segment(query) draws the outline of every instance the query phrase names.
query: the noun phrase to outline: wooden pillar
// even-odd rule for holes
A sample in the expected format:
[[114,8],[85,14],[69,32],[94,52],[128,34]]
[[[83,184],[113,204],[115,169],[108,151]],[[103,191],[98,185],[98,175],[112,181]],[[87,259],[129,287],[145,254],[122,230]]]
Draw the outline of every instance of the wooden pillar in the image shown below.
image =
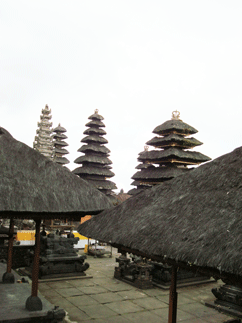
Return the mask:
[[35,240],[35,244],[34,257],[32,271],[32,292],[31,296],[37,296],[38,292],[38,285],[39,267],[39,263],[40,245],[40,228],[41,220],[36,220],[36,227]]
[[177,321],[177,294],[176,290],[177,278],[177,267],[173,265],[172,268],[171,284],[170,288],[169,305],[169,312],[168,323],[176,323]]
[[14,220],[12,219],[10,220],[9,233],[8,245],[7,264],[7,271],[3,274],[2,278],[2,282],[7,284],[10,283],[14,283],[15,281],[15,279],[13,273],[11,273],[12,263],[13,249],[14,231]]
[[40,228],[41,220],[36,220],[35,244],[34,257],[32,271],[32,290],[31,294],[26,301],[26,309],[30,311],[38,311],[42,310],[42,303],[41,299],[37,296],[38,292],[38,284],[39,268],[39,264],[40,244]]
[[13,219],[10,220],[9,233],[8,247],[7,264],[7,273],[11,273],[12,263],[13,248],[14,234],[14,223]]

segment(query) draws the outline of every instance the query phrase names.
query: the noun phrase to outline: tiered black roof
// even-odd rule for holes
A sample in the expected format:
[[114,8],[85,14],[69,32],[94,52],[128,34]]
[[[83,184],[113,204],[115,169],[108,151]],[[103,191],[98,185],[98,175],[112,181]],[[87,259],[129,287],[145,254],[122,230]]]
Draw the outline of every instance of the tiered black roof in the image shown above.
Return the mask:
[[64,147],[68,146],[68,144],[63,140],[67,139],[67,136],[63,133],[66,132],[66,129],[59,124],[53,131],[55,134],[53,135],[54,141],[54,162],[55,162],[62,165],[70,163],[69,162],[69,161],[66,157],[62,156],[65,155],[69,153]]
[[139,153],[138,161],[143,163],[135,167],[140,170],[134,174],[132,179],[136,180],[131,184],[138,187],[129,191],[128,193],[133,195],[139,192],[145,188],[149,188],[152,186],[171,179],[191,170],[191,169],[186,166],[193,165],[197,165],[210,160],[210,158],[198,152],[187,150],[203,144],[195,138],[185,137],[199,132],[194,128],[180,120],[180,113],[176,110],[172,115],[172,119],[156,127],[152,132],[158,135],[147,142],[147,145],[155,147],[157,149],[149,151],[146,145],[144,152]]
[[81,166],[73,170],[73,173],[77,175],[86,180],[93,185],[102,192],[111,197],[112,190],[117,188],[115,184],[111,181],[106,179],[113,177],[114,173],[110,170],[112,162],[108,157],[109,157],[110,150],[103,145],[109,142],[102,136],[106,135],[106,131],[103,129],[105,126],[102,121],[104,118],[98,114],[98,110],[95,110],[95,113],[89,117],[91,121],[86,124],[87,129],[82,133],[87,136],[80,141],[85,144],[81,146],[77,151],[85,154],[77,158],[74,162],[77,164],[81,164]]

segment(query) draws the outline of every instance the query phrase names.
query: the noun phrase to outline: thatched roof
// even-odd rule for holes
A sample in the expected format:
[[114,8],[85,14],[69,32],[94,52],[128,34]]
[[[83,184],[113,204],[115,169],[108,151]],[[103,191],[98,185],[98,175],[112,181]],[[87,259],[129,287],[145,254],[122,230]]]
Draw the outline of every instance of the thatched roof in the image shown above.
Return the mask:
[[56,218],[67,217],[79,219],[82,216],[88,214],[96,214],[102,210],[110,206],[109,200],[102,193],[95,189],[85,181],[74,175],[66,168],[53,162],[35,150],[16,140],[4,129],[0,127],[0,217],[33,218]]
[[53,131],[53,132],[57,132],[58,133],[59,132],[60,133],[68,131],[63,127],[62,126],[61,127],[59,123],[58,127],[54,128]]
[[100,129],[96,127],[92,127],[87,129],[82,133],[85,134],[90,135],[95,134],[102,135],[106,135],[106,131],[102,129]]
[[93,180],[89,179],[87,180],[90,184],[94,185],[94,187],[100,190],[110,190],[117,189],[116,184],[113,182],[109,180]]
[[104,138],[97,135],[89,135],[91,136],[87,136],[82,139],[81,142],[90,143],[90,142],[92,143],[96,143],[105,144],[109,142]]
[[101,127],[105,127],[105,125],[102,121],[96,120],[92,120],[85,125],[85,126],[89,127],[96,126]]
[[203,165],[183,175],[144,191],[124,202],[120,205],[104,212],[81,225],[78,230],[82,235],[123,247],[154,259],[156,258],[169,263],[184,264],[189,265],[189,269],[196,268],[211,271],[214,275],[238,275],[242,278],[242,224],[241,220],[242,204],[242,146],[232,152]]
[[106,147],[102,145],[93,144],[90,144],[86,145],[82,145],[78,150],[78,152],[85,152],[83,153],[91,152],[96,152],[102,154],[107,154],[105,155],[109,156],[110,150]]
[[87,163],[95,163],[104,165],[108,165],[112,164],[112,161],[108,158],[104,156],[88,155],[89,154],[82,156],[81,156],[76,159],[75,159],[74,163],[80,164]]
[[169,148],[164,150],[160,150],[144,151],[139,154],[138,161],[143,161],[141,162],[148,161],[157,164],[161,164],[169,162],[175,162],[187,164],[196,164],[204,162],[211,160],[211,158],[201,153],[193,151],[184,151],[178,148]]
[[97,175],[109,177],[113,177],[115,174],[112,172],[106,167],[102,167],[88,166],[84,165],[86,166],[79,167],[75,169],[72,171],[74,174],[81,175],[86,175],[84,174],[93,175]]
[[190,170],[189,168],[181,167],[183,168],[173,167],[168,167],[162,166],[160,167],[151,167],[146,169],[142,169],[142,171],[139,171],[134,174],[131,178],[137,180],[152,180],[152,179],[160,181],[170,179],[175,177],[181,175]]
[[57,134],[56,132],[53,136],[54,139],[67,139],[67,136],[65,134],[57,132]]
[[161,135],[167,135],[171,133],[177,133],[183,135],[187,135],[194,134],[198,132],[196,129],[189,125],[183,122],[182,120],[172,119],[173,120],[169,120],[158,126],[152,132]]
[[157,137],[157,136],[146,142],[147,145],[151,145],[151,146],[163,148],[165,147],[174,146],[179,147],[183,149],[187,149],[195,147],[202,144],[203,143],[194,138],[186,138],[176,134],[170,134],[170,135],[163,137]]
[[104,118],[100,115],[99,115],[97,110],[96,109],[95,113],[88,117],[88,119],[95,120],[103,120]]
[[59,157],[55,156],[53,160],[54,162],[64,165],[70,163],[70,161],[65,157]]

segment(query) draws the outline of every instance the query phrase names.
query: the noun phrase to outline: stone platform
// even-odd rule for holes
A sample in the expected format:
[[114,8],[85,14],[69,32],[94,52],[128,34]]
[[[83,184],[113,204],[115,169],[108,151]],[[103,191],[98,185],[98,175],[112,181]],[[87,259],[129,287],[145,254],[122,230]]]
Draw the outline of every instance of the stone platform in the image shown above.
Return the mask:
[[[22,280],[23,276],[19,276],[16,272],[12,271],[15,277],[15,284],[4,284],[0,281],[0,323],[31,322],[36,323],[41,322],[46,323],[57,322],[57,319],[61,323],[65,315],[64,309],[56,308],[49,301],[45,299],[41,293],[38,294],[42,302],[43,306],[43,310],[41,311],[30,312],[25,309],[25,303],[27,299],[31,294],[31,280],[27,277],[23,277],[30,283],[18,283],[17,281]],[[6,263],[0,263],[0,279],[6,270]]]

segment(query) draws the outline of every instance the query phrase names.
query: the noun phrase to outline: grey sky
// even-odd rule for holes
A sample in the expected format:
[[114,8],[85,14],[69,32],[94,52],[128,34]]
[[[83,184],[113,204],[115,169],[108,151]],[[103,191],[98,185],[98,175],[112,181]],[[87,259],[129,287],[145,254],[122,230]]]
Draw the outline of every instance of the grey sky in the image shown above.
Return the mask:
[[72,162],[81,154],[77,152],[89,117],[97,108],[104,119],[107,133],[106,138],[109,142],[107,146],[111,151],[110,157],[115,175],[111,180],[115,182],[118,188],[127,191],[131,188],[131,177],[136,171],[138,153],[142,151],[146,141],[154,137],[153,128],[171,118],[172,111],[179,110],[183,121],[194,127],[200,132],[194,136],[205,144],[195,149],[215,159],[241,145],[242,93],[242,2],[238,0],[201,0],[183,0],[125,1],[109,0],[48,1],[0,0],[0,98],[1,126],[5,128],[17,139],[32,147],[41,111],[47,103],[51,109],[54,128],[60,123],[67,129],[70,170],[78,166]]

